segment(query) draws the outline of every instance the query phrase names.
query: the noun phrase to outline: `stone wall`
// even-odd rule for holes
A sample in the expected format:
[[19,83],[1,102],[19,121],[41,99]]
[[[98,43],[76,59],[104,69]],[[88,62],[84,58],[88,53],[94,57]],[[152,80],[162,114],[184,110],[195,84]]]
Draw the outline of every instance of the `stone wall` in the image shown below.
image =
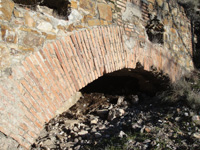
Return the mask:
[[71,0],[71,13],[68,17],[68,20],[64,20],[59,16],[53,13],[53,10],[43,6],[36,6],[34,11],[31,7],[22,6],[14,3],[10,0],[0,0],[0,96],[1,100],[0,107],[0,131],[17,141],[26,148],[30,147],[34,140],[42,129],[44,124],[50,120],[63,105],[67,103],[72,104],[71,97],[82,88],[104,74],[116,71],[125,68],[135,68],[138,62],[142,65],[144,70],[150,71],[154,68],[169,75],[170,79],[174,81],[178,80],[182,75],[193,69],[190,23],[186,17],[183,8],[177,5],[174,0],[167,1],[163,0],[134,0],[130,1],[122,0]]
[[0,37],[1,48],[0,53],[0,75],[2,76],[4,73],[9,74],[12,66],[18,65],[24,58],[34,51],[39,51],[47,41],[58,39],[58,38],[69,34],[75,30],[78,30],[84,28],[88,29],[93,26],[101,26],[113,24],[116,24],[125,28],[127,37],[125,36],[127,46],[131,46],[131,40],[133,37],[137,38],[141,38],[141,40],[148,39],[145,26],[156,15],[160,23],[164,25],[164,31],[163,35],[164,41],[164,45],[155,45],[158,46],[162,46],[170,50],[174,60],[175,61],[183,66],[188,68],[192,67],[191,56],[192,58],[191,31],[190,21],[187,18],[182,7],[172,0],[167,3],[165,0],[134,0],[127,2],[124,0],[100,0],[96,1],[92,0],[71,0],[71,13],[68,21],[54,17],[53,11],[44,6],[37,6],[35,11],[25,6],[21,7],[17,4],[15,4],[10,0],[2,0],[0,9],[1,15],[0,30],[1,28]]

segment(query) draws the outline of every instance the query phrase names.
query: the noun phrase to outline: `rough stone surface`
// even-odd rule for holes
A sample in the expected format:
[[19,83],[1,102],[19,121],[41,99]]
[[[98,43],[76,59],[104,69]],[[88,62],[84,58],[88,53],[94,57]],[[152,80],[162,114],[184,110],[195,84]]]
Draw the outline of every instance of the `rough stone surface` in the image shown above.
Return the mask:
[[[138,9],[142,3],[138,0],[132,1],[135,5],[121,1],[110,2],[106,0],[71,0],[71,16],[60,16],[54,9],[52,14],[52,9],[46,7],[38,6],[36,11],[28,6],[21,7],[10,0],[0,0],[0,89],[1,105],[0,109],[2,113],[0,123],[4,127],[0,130],[9,136],[12,130],[11,137],[18,141],[27,148],[29,147],[31,142],[35,139],[45,123],[54,116],[56,112],[70,96],[91,82],[105,74],[124,68],[129,68],[134,69],[138,61],[145,71],[150,71],[152,66],[156,67],[158,71],[162,71],[167,74],[172,81],[177,81],[180,77],[193,69],[192,55],[191,28],[190,22],[186,17],[184,11],[179,9],[178,5],[173,0],[169,0],[169,6],[167,9],[166,0],[150,0],[142,7]],[[146,26],[150,20],[156,17],[164,27],[164,38],[163,44],[153,43],[149,40],[151,38],[146,33]],[[59,12],[63,12],[62,0],[55,1],[51,0],[49,3],[56,8]],[[106,119],[110,110],[99,109],[103,111],[97,116]],[[144,82],[144,89],[156,89],[145,82]],[[24,133],[20,130],[25,123],[29,124],[23,128]],[[7,120],[9,120],[10,126],[6,125]],[[126,102],[122,102],[122,106]],[[182,40],[179,36],[183,37]],[[144,127],[143,131],[146,132]],[[26,133],[30,134],[29,137]]]
[[10,0],[1,0],[0,3],[0,7],[1,5],[0,10],[0,19],[3,20],[10,21],[10,19],[11,19],[14,7],[14,2]]
[[42,30],[40,31],[50,32],[53,28],[52,24],[51,24],[48,22],[41,22],[37,25],[37,29]]
[[[156,101],[156,97],[151,97],[145,94],[139,95],[128,95],[120,96],[113,94],[112,95],[100,93],[92,93],[88,94],[83,94],[83,96],[76,104],[67,111],[51,120],[44,129],[47,132],[42,132],[31,149],[36,150],[42,147],[44,148],[71,149],[79,150],[84,149],[107,149],[109,148],[124,149],[125,146],[128,149],[142,149],[146,150],[151,149],[168,149],[166,148],[175,149],[181,149],[179,148],[189,149],[194,148],[198,150],[200,137],[198,125],[193,124],[191,116],[194,115],[188,107],[181,103],[168,106]],[[119,117],[114,118],[111,120],[104,118],[99,118],[97,113],[100,108],[114,113],[118,110],[122,110],[126,112]],[[73,117],[80,121],[67,126],[66,122],[70,121],[68,117]],[[136,105],[131,102],[134,97],[140,97],[140,100]],[[123,102],[119,105],[118,100],[124,97]],[[92,123],[95,117],[98,122]],[[179,115],[180,121],[175,121]],[[58,138],[52,138],[52,134]]]
[[1,132],[0,133],[0,149],[3,150],[26,150],[24,148],[19,145],[19,143],[18,143],[14,140],[8,137]]
[[106,4],[100,4],[102,3],[98,4],[98,9],[100,17],[100,19],[103,19],[107,21],[112,21],[112,14],[111,7]]
[[21,39],[22,41],[20,43],[25,46],[28,47],[26,46],[31,47],[35,47],[42,46],[44,42],[44,38],[39,36],[36,34],[29,32],[31,33],[26,33],[23,35],[21,35]]
[[53,14],[53,9],[47,8],[49,7],[37,5],[36,8],[36,10],[42,13],[45,13],[52,16]]
[[9,43],[15,43],[16,45],[17,41],[17,37],[16,32],[14,29],[4,25],[1,26],[1,31],[2,39],[5,41]]
[[36,22],[35,21],[27,11],[24,16],[25,20],[25,24],[29,27],[35,27],[36,26]]
[[122,20],[125,21],[133,22],[132,21],[134,20],[133,16],[135,16],[141,18],[142,17],[141,13],[140,8],[137,8],[139,7],[129,2],[127,2],[126,7],[125,13],[124,11],[122,15]]
[[63,102],[63,106],[59,108],[56,112],[56,115],[62,114],[65,110],[67,110],[73,105],[80,99],[82,95],[81,92],[77,92],[67,100],[66,101],[64,104]]
[[96,15],[95,14],[95,8],[96,10],[95,6],[95,2],[92,0],[80,0],[80,7],[87,11],[89,11],[92,16]]
[[81,13],[76,10],[74,8],[71,13],[68,18],[69,18],[69,24],[70,24],[81,21],[81,19],[84,17],[80,14]]
[[100,20],[96,19],[94,20],[88,20],[88,25],[91,26],[97,26],[101,24]]

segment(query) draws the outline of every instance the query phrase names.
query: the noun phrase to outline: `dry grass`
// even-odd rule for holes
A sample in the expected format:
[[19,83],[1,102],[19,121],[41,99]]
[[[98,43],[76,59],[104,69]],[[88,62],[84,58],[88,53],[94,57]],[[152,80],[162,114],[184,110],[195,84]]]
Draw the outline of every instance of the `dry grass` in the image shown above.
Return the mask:
[[158,94],[159,99],[160,99],[165,102],[173,102],[182,101],[187,103],[191,108],[196,109],[200,109],[200,73],[199,71],[195,71],[185,76],[181,79],[172,85],[171,86],[170,90],[168,90]]

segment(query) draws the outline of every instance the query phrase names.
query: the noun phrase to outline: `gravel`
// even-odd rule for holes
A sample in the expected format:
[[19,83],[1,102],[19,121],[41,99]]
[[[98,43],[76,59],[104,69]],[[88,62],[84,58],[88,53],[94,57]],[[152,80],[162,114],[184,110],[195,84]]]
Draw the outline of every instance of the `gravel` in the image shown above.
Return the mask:
[[98,93],[93,93],[89,94],[84,94],[83,98],[80,99],[77,104],[62,114],[53,118],[50,122],[46,124],[43,130],[38,138],[32,146],[31,150],[50,149],[72,150],[109,149],[111,148],[132,150],[139,149],[145,150],[152,149],[171,149],[175,150],[188,149],[188,150],[193,149],[197,150],[200,149],[200,116],[188,107],[180,102],[173,104],[164,104],[157,101],[152,97],[137,95],[130,95],[126,96],[118,95],[106,95]]

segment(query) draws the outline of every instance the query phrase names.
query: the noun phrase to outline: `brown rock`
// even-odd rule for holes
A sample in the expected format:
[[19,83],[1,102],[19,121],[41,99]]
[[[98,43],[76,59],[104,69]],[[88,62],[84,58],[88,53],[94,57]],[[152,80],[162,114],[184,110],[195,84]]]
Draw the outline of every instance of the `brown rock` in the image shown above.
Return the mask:
[[112,14],[111,7],[110,6],[106,4],[100,3],[99,5],[98,3],[98,8],[99,14],[101,19],[103,19],[107,21],[112,21]]
[[92,20],[88,20],[88,25],[91,26],[97,26],[101,24],[100,20],[96,19]]
[[154,4],[155,2],[155,0],[148,0],[146,1],[150,2]]
[[59,25],[56,27],[61,30],[66,30],[65,26]]
[[11,43],[15,43],[16,45],[17,41],[17,35],[14,29],[12,29],[5,25],[1,25],[1,31],[2,39],[7,42]]
[[53,14],[53,9],[47,8],[49,7],[37,5],[36,8],[36,10],[42,13],[48,14],[52,16]]
[[25,45],[28,47],[35,47],[42,46],[42,45],[44,42],[44,38],[40,36],[30,32],[26,33],[24,33],[26,34],[19,38],[23,40],[20,42],[20,44]]
[[78,8],[77,3],[76,1],[71,1],[71,8],[77,9]]
[[151,129],[147,127],[144,129],[147,133],[151,132]]
[[163,20],[163,24],[166,25],[168,24],[168,20],[166,18]]
[[90,15],[94,16],[95,14],[95,2],[92,0],[80,0],[80,7],[84,9],[85,10],[90,12]]
[[22,12],[18,11],[20,10],[14,9],[14,16],[17,18],[22,18],[23,16]]
[[68,32],[70,32],[74,30],[74,25],[72,24],[70,24],[67,29]]
[[148,5],[148,7],[149,11],[153,11],[154,7],[151,3]]
[[10,65],[10,54],[9,50],[6,45],[3,44],[5,43],[0,43],[0,70]]
[[163,0],[156,0],[157,4],[161,7],[163,6]]
[[1,13],[0,18],[0,19],[9,21],[11,18],[14,7],[14,2],[10,0],[1,0],[1,3],[2,7],[0,9],[0,15]]
[[90,15],[85,15],[81,21],[83,23],[87,23],[87,20],[92,19],[94,17]]
[[173,28],[172,28],[169,30],[173,33],[176,33],[176,30]]
[[42,33],[45,37],[46,35],[46,37],[47,40],[51,40],[56,39],[57,36],[53,34],[48,34],[44,32]]
[[28,12],[26,12],[24,17],[25,19],[25,24],[29,27],[35,27],[36,23],[33,18],[32,18]]
[[84,26],[80,25],[76,25],[75,28],[78,29],[84,28]]
[[29,28],[20,27],[19,30],[28,32],[32,32],[32,33],[40,35],[40,31],[39,33],[37,30]]
[[23,51],[34,51],[34,48],[30,47],[19,46],[19,49]]

